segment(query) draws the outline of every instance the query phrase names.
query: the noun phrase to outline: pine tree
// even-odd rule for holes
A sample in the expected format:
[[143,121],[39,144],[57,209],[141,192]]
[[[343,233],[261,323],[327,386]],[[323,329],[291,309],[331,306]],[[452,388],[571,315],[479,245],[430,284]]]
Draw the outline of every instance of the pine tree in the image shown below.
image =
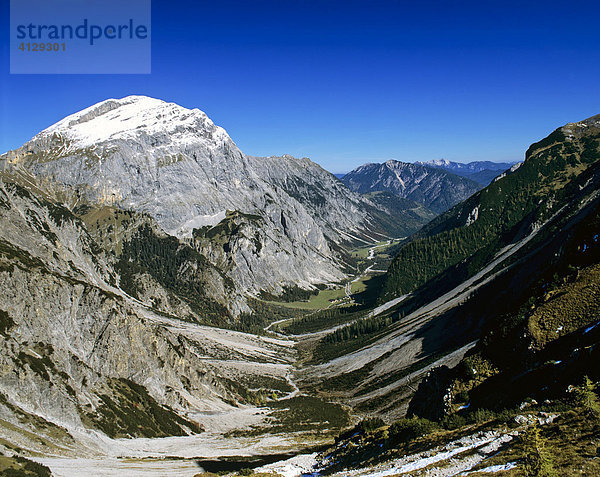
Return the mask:
[[583,385],[576,390],[577,401],[580,406],[584,408],[585,412],[589,415],[597,418],[600,417],[600,401],[596,393],[597,385],[586,376],[585,375]]
[[556,475],[553,468],[550,450],[546,439],[541,435],[539,425],[536,423],[527,430],[523,438],[524,448],[523,465],[523,469],[526,477],[555,477]]

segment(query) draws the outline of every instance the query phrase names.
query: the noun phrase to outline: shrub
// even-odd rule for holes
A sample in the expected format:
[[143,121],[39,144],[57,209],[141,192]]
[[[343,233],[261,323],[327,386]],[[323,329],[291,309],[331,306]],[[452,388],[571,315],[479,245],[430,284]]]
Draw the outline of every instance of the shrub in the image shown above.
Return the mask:
[[389,430],[389,435],[392,440],[397,441],[406,441],[412,439],[431,433],[439,428],[437,424],[427,419],[415,417],[401,419],[393,424],[392,425]]
[[443,427],[450,430],[460,428],[466,425],[467,421],[465,417],[458,414],[450,414],[452,415],[445,416],[442,422]]
[[363,433],[371,432],[381,427],[385,426],[385,422],[379,417],[375,417],[373,418],[367,418],[362,420],[356,427],[356,431]]
[[469,394],[467,390],[461,390],[456,396],[456,401],[459,402],[468,402],[469,400]]
[[600,401],[596,393],[597,385],[589,379],[590,378],[585,375],[583,385],[576,389],[576,398],[578,403],[587,413],[596,417],[600,417]]
[[553,469],[551,457],[551,451],[548,447],[546,441],[541,434],[537,423],[528,429],[522,438],[523,442],[523,469],[526,477],[553,477],[556,475]]
[[489,410],[485,409],[478,409],[469,416],[472,421],[478,424],[495,419],[497,417],[495,413]]

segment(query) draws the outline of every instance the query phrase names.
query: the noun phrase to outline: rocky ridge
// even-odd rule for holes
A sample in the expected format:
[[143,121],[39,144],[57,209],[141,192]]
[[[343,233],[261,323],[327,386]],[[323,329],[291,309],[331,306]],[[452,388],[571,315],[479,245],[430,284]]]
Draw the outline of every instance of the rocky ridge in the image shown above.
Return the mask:
[[[89,202],[145,213],[154,218],[164,231],[181,239],[190,239],[194,229],[215,226],[225,219],[228,210],[261,217],[259,239],[264,241],[257,245],[245,236],[239,236],[237,246],[224,253],[233,270],[239,266],[235,281],[240,292],[256,294],[263,290],[278,293],[285,287],[294,285],[309,288],[316,284],[338,282],[346,276],[343,253],[344,246],[378,240],[395,234],[387,219],[397,211],[383,209],[365,198],[350,191],[333,176],[308,159],[297,159],[290,156],[261,158],[244,155],[223,129],[217,126],[201,111],[142,96],[132,96],[104,101],[66,118],[43,131],[22,147],[0,157],[0,167],[9,170],[24,169],[40,180],[48,180],[69,186]],[[221,257],[223,250],[208,250],[209,245],[202,244],[207,256]],[[257,230],[250,233],[255,239]]]

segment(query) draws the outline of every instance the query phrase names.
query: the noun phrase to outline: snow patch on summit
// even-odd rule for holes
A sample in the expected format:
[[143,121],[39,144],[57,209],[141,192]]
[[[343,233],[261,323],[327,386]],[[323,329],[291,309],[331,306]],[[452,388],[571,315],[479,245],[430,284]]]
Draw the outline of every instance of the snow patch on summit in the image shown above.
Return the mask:
[[[144,96],[129,96],[121,99],[108,99],[65,118],[39,133],[35,138],[56,134],[72,141],[80,148],[90,147],[110,140],[121,139],[134,139],[142,134],[149,136],[166,133],[171,136],[171,140],[181,143],[194,143],[204,136],[202,132],[209,132],[219,145],[230,139],[225,130],[215,125],[206,114],[198,109],[189,110],[176,104]],[[199,134],[189,134],[195,132]]]

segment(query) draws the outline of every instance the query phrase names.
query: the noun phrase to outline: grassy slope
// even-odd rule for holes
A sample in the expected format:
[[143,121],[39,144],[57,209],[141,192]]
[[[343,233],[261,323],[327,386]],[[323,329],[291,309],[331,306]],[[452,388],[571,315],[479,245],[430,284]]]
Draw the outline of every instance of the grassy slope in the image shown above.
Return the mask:
[[[541,223],[562,207],[574,193],[573,187],[579,177],[600,158],[599,127],[588,127],[585,132],[572,140],[566,137],[562,129],[557,130],[545,139],[531,146],[528,151],[526,161],[514,172],[494,182],[489,186],[434,220],[415,236],[411,242],[402,247],[390,267],[382,299],[410,292],[442,273],[450,267],[461,264],[462,270],[451,282],[455,283],[473,274],[505,245],[524,236],[534,223]],[[466,226],[469,216],[474,217],[477,210],[477,220]]]
[[52,475],[48,467],[19,456],[8,457],[0,454],[0,475],[7,477],[49,477]]

